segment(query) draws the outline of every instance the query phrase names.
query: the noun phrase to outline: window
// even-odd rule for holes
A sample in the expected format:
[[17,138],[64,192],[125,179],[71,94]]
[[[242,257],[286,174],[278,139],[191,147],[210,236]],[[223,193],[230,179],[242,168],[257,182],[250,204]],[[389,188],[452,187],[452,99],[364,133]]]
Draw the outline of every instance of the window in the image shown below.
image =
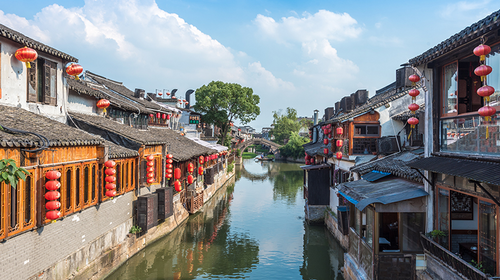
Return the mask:
[[28,102],[34,102],[47,104],[52,105],[57,105],[57,63],[47,60],[41,58],[36,60],[37,61],[30,62],[31,68],[28,69],[27,88],[28,86],[27,99]]
[[500,106],[500,44],[498,44],[494,46],[493,45],[491,53],[488,56],[486,60],[486,64],[492,67],[492,72],[488,77],[487,84],[495,88],[495,93],[490,96],[490,102],[491,106]]
[[0,184],[0,239],[9,236],[11,236],[34,227],[35,225],[35,182],[32,171],[29,171],[30,175],[26,176],[26,180],[19,180],[17,187],[15,189],[4,183]]
[[442,101],[443,107],[442,114],[452,113],[456,113],[458,108],[455,108],[457,104],[457,100],[456,99],[458,95],[457,92],[458,75],[457,68],[457,62],[451,64],[444,67],[443,70],[443,84]]
[[355,136],[379,136],[379,125],[355,125],[354,128]]
[[[115,178],[116,176],[115,186],[116,184],[116,194],[117,196],[132,190],[134,190],[135,186],[135,178],[134,174],[135,170],[135,159],[117,159],[119,160],[113,159],[116,163],[115,169],[116,171]],[[104,201],[110,198],[105,195],[106,191],[107,191],[105,187],[106,183],[105,178],[106,177],[105,172],[106,168],[107,167],[103,166],[102,173],[103,175],[101,179],[102,181],[102,187],[100,193],[101,197],[101,201]],[[144,159],[144,166],[145,164],[146,161]],[[144,183],[146,182],[144,179]]]

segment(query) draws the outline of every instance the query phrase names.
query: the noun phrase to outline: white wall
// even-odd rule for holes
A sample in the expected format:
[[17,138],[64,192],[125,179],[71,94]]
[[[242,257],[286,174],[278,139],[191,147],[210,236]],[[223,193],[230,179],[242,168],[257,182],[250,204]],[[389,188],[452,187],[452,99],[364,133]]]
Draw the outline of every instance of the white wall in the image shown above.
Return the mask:
[[0,80],[2,92],[2,97],[0,100],[0,104],[10,106],[16,106],[38,114],[42,114],[47,117],[61,122],[65,122],[66,118],[63,107],[66,90],[62,76],[63,70],[62,60],[38,51],[38,57],[47,59],[57,63],[57,106],[35,103],[27,103],[27,70],[25,63],[21,62],[15,58],[15,51],[23,46],[4,38],[0,38],[0,45],[1,49],[0,54],[1,70],[1,75]]
[[85,95],[81,95],[72,93],[68,95],[67,109],[74,112],[85,113],[87,114],[96,113],[96,108],[94,105],[96,102],[96,98]]
[[478,205],[475,201],[473,204],[473,220],[452,220],[451,230],[477,230],[478,228]]

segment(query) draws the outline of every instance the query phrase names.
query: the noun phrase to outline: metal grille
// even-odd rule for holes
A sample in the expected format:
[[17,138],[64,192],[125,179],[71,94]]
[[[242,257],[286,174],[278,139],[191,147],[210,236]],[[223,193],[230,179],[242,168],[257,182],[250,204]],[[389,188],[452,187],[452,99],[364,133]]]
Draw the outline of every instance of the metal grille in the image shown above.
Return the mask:
[[375,280],[392,280],[396,279],[401,280],[411,280],[416,279],[416,273],[415,266],[416,264],[415,255],[399,254],[382,255],[380,254],[375,256],[376,267],[375,274]]
[[426,237],[425,235],[421,234],[421,242],[424,249],[424,252],[432,255],[460,273],[467,279],[476,280],[483,280],[488,279],[486,275],[463,260],[459,258],[454,254],[446,249],[435,242]]

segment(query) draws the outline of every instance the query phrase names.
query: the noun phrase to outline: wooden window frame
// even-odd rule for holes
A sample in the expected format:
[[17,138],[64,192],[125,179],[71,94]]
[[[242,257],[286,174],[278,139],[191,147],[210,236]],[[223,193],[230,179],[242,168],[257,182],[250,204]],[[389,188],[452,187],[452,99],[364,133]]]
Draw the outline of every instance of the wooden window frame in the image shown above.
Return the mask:
[[[57,62],[42,58],[38,58],[38,59],[30,63],[30,67],[27,72],[27,102],[40,103],[55,106],[57,106],[58,86],[58,74]],[[30,85],[34,88],[30,94]],[[52,76],[54,79],[54,85],[52,85]]]

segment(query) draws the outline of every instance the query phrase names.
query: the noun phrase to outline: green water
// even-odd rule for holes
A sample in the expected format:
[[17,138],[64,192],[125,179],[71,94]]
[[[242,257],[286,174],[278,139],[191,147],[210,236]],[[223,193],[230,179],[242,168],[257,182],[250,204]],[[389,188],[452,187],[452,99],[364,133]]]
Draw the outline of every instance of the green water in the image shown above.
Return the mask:
[[189,217],[188,221],[182,224],[171,233],[153,244],[140,251],[106,279],[235,279],[343,279],[339,270],[343,263],[343,249],[323,226],[310,226],[304,222],[303,173],[298,164],[274,162],[257,162],[250,159],[244,161],[243,167],[236,170],[236,182],[223,187],[204,207],[201,212]]

